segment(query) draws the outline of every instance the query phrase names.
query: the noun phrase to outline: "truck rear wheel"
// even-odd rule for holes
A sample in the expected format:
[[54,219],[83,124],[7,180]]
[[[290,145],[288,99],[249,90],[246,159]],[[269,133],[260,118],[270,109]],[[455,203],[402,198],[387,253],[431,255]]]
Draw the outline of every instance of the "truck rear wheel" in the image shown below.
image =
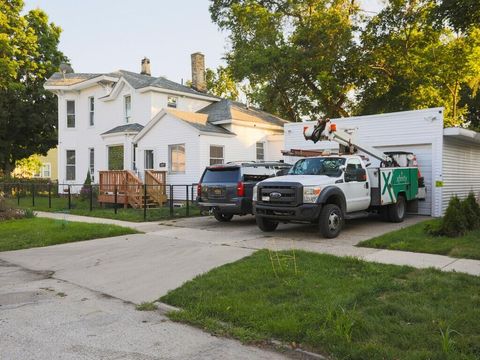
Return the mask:
[[404,221],[406,213],[406,201],[404,196],[403,195],[399,195],[395,204],[392,204],[388,206],[388,217],[390,222],[399,223]]
[[225,214],[218,211],[214,211],[213,214],[216,220],[220,222],[228,222],[233,218],[233,214]]
[[343,216],[340,207],[334,204],[327,204],[322,208],[319,219],[319,229],[321,234],[326,238],[333,238],[337,237],[341,230],[343,225]]
[[265,218],[257,216],[256,217],[256,222],[258,227],[264,232],[271,232],[273,231],[277,228],[279,223],[276,221],[275,221]]

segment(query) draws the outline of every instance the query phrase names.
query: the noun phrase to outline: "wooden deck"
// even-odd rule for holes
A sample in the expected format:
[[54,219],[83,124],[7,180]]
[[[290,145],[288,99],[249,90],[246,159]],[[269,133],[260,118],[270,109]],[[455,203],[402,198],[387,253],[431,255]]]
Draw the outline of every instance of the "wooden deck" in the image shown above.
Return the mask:
[[98,202],[102,204],[107,203],[115,203],[123,205],[125,207],[142,208],[146,203],[148,207],[153,207],[160,206],[167,202],[166,189],[166,171],[145,170],[145,185],[142,181],[134,172],[127,170],[115,170],[113,171],[99,171],[99,187]]

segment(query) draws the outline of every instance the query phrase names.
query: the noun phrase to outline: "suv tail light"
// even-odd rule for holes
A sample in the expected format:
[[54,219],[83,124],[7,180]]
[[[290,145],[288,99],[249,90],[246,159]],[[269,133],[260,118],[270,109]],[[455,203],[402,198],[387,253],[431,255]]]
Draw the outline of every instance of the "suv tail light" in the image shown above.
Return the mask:
[[245,196],[245,187],[243,182],[238,182],[237,185],[237,196],[241,197]]
[[199,184],[197,186],[197,196],[200,197],[201,197],[202,190],[202,186],[203,185]]

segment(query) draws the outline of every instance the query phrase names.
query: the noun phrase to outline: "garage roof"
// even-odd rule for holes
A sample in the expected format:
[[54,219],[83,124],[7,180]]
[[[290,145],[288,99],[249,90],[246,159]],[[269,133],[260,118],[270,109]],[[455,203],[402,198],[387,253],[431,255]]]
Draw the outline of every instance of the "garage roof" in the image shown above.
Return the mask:
[[476,144],[480,145],[480,133],[479,133],[475,131],[463,128],[455,127],[451,127],[449,128],[445,128],[444,131],[444,136]]

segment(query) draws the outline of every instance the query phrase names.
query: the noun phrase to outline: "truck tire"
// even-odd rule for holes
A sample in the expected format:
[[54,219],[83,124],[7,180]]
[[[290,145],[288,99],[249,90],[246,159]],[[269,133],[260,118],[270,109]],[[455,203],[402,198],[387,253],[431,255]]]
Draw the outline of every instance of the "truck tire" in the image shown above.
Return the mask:
[[272,220],[262,217],[256,216],[256,222],[258,227],[264,232],[271,232],[275,230],[278,226],[279,223],[276,221]]
[[334,204],[327,204],[322,208],[319,219],[319,230],[323,237],[328,238],[333,238],[337,237],[341,230],[343,225],[343,216],[340,207]]
[[216,220],[220,222],[227,222],[231,221],[234,215],[232,214],[225,214],[218,211],[214,211],[213,214]]
[[399,195],[397,199],[397,202],[388,206],[388,217],[390,222],[397,223],[403,222],[405,218],[406,212],[406,201],[404,196],[403,195]]

